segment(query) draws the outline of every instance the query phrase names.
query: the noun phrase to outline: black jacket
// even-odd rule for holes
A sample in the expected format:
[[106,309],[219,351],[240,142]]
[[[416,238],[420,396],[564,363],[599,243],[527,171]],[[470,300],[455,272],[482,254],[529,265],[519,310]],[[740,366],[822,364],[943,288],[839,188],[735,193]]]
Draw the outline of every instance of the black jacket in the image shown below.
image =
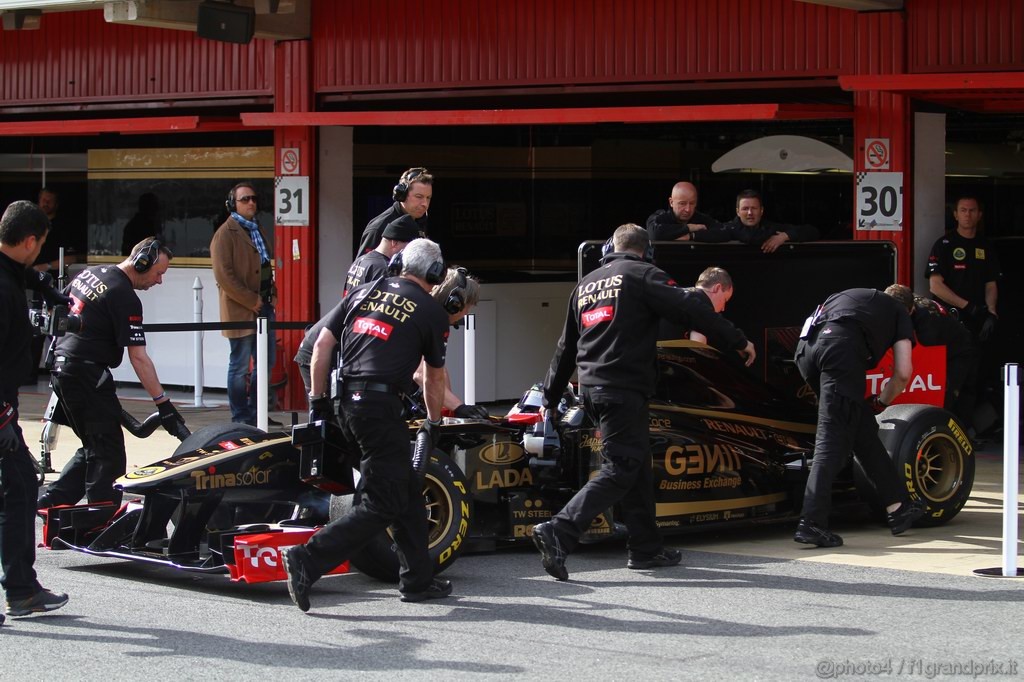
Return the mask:
[[[391,207],[371,220],[364,229],[356,254],[357,257],[376,249],[380,242],[384,228],[391,222],[405,214],[400,202],[395,201]],[[416,220],[422,235],[426,236],[428,229],[428,215]]]
[[33,370],[31,346],[33,334],[28,318],[28,311],[25,292],[25,266],[0,253],[0,402],[18,406],[18,390],[20,386]]
[[649,216],[646,223],[646,228],[652,241],[672,241],[690,233],[689,224],[705,225],[709,230],[722,228],[722,223],[709,215],[699,212],[695,212],[689,221],[681,222],[677,219],[673,211],[669,209],[660,209]]
[[719,243],[731,241],[738,241],[748,245],[760,246],[769,238],[779,233],[786,233],[792,242],[805,242],[819,240],[819,232],[813,225],[791,225],[762,220],[756,228],[746,227],[737,217],[712,230],[710,224],[708,230],[697,232],[691,237],[694,241],[710,243]]
[[545,380],[545,407],[556,406],[574,369],[578,364],[580,384],[587,386],[607,386],[638,391],[646,396],[652,394],[656,383],[656,348],[660,319],[665,318],[724,341],[723,350],[739,350],[746,346],[747,340],[741,331],[715,312],[708,296],[703,291],[679,288],[664,271],[632,254],[614,252],[602,261],[602,266],[582,279],[570,297],[564,328]]

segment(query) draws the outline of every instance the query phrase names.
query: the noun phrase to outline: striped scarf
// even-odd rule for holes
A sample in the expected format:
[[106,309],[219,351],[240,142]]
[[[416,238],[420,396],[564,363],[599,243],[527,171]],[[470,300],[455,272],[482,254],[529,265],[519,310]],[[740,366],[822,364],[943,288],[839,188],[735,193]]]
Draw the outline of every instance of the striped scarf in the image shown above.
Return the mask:
[[231,216],[236,222],[245,227],[258,251],[260,254],[262,263],[268,263],[272,261],[260,230],[258,223],[246,219],[236,212],[232,212]]

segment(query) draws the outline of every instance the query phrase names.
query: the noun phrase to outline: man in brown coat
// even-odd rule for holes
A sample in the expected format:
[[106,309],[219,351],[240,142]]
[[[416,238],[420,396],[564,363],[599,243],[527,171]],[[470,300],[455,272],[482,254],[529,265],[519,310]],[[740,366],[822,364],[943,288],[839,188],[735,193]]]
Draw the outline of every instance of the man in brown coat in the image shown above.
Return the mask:
[[[230,217],[215,231],[210,247],[214,274],[219,290],[220,318],[222,322],[254,322],[257,316],[269,318],[273,323],[275,291],[273,280],[272,251],[255,220],[257,210],[257,193],[250,183],[239,183],[230,190],[226,204]],[[256,378],[254,368],[250,378],[250,363],[255,364],[256,353],[255,328],[222,330],[222,334],[229,340],[230,348],[227,383],[228,399],[233,421],[256,425]],[[270,335],[268,353],[269,367],[273,365],[275,354],[274,334]]]

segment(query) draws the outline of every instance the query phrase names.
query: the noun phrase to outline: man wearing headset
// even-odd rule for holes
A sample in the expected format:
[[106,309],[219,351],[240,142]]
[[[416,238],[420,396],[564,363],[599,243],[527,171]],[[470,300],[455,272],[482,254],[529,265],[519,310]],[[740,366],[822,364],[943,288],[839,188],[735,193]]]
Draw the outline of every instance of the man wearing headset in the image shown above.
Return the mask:
[[[273,251],[256,222],[258,196],[250,183],[239,183],[230,190],[226,204],[230,216],[215,232],[210,245],[210,253],[215,279],[219,288],[220,321],[254,323],[258,316],[274,320],[275,289],[273,275]],[[229,340],[230,350],[227,377],[227,394],[233,422],[256,425],[256,375],[249,370],[256,358],[256,331],[254,327],[243,329],[224,329],[221,334]],[[273,366],[275,355],[275,336],[271,333],[268,346],[268,370]]]
[[431,200],[433,178],[428,169],[421,167],[413,167],[404,172],[393,189],[394,204],[388,209],[371,220],[364,229],[356,254],[362,255],[376,248],[380,241],[384,228],[399,217],[409,215],[415,220],[420,232],[420,236],[427,236],[428,224],[427,214]]
[[361,450],[360,479],[356,503],[346,515],[323,528],[305,544],[290,548],[283,553],[289,592],[295,604],[303,611],[310,609],[309,594],[313,583],[390,525],[400,558],[399,588],[403,601],[415,602],[446,597],[451,593],[451,582],[434,578],[434,568],[428,554],[426,517],[420,478],[414,473],[402,396],[422,358],[426,361],[424,396],[428,417],[421,428],[431,442],[441,421],[448,319],[444,309],[429,293],[431,286],[441,282],[445,272],[440,248],[432,241],[417,238],[401,253],[402,273],[362,285],[345,297],[316,341],[311,368],[311,417],[324,418],[334,413],[327,390],[331,358],[340,339],[342,348],[342,379],[339,421],[345,433]]
[[683,289],[652,263],[653,251],[647,230],[630,223],[617,228],[611,241],[614,251],[602,258],[602,265],[581,280],[570,297],[565,324],[544,383],[544,419],[555,420],[559,416],[557,408],[571,374],[578,365],[580,387],[586,410],[601,434],[602,469],[551,520],[532,527],[532,537],[547,572],[561,582],[569,579],[565,561],[597,515],[619,502],[629,535],[627,568],[643,570],[677,565],[681,559],[680,551],[664,547],[656,516],[647,402],[656,387],[656,347],[661,317],[723,340],[723,349],[735,350],[748,366],[755,360],[755,349],[740,330],[716,312],[733,293],[719,288],[714,293]]
[[79,330],[56,338],[51,381],[62,414],[55,415],[55,421],[70,425],[82,443],[59,477],[39,499],[38,509],[78,503],[84,495],[89,503],[108,502],[119,505],[123,494],[113,488],[114,481],[126,472],[126,453],[121,421],[121,408],[110,369],[120,365],[127,346],[129,360],[142,386],[152,398],[161,416],[162,426],[171,434],[183,440],[188,434],[184,421],[163,390],[154,365],[146,350],[142,303],[135,291],[145,291],[161,283],[173,254],[153,237],[135,244],[130,256],[117,265],[102,265],[86,268],[73,279],[67,291],[74,303],[70,312],[80,318]]
[[[382,238],[375,249],[355,259],[347,272],[344,296],[361,285],[387,275],[390,261],[394,255],[402,251],[407,244],[419,236],[419,230],[411,216],[404,215],[387,225]],[[314,345],[322,329],[326,326],[328,315],[325,315],[322,319],[308,329],[293,360],[297,365],[307,393],[310,391],[310,367]]]

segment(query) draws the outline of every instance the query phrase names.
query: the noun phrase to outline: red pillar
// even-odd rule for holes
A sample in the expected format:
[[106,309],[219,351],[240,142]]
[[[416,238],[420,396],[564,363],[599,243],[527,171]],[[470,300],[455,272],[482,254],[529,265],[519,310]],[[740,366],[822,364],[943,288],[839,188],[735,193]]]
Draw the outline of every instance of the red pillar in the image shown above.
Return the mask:
[[[300,197],[288,197],[293,201],[302,201],[309,218],[307,226],[275,224],[275,256],[280,266],[276,274],[278,293],[277,319],[282,322],[309,321],[315,319],[317,288],[317,260],[316,171],[317,135],[315,126],[276,127],[274,138],[276,183],[283,178],[308,178],[308,186]],[[311,110],[313,99],[311,56],[311,40],[281,41],[275,45],[275,112],[307,112]],[[292,360],[303,337],[303,330],[280,330],[277,337],[283,341],[279,346],[277,376],[287,375],[288,381],[282,405],[283,409],[306,409],[306,399],[302,381]],[[275,203],[281,199],[279,188],[275,193]]]
[[[859,214],[861,197],[854,191],[854,225],[853,236],[855,240],[890,240],[896,244],[898,259],[897,281],[910,286],[912,274],[913,248],[912,184],[911,180],[912,158],[911,122],[913,114],[911,99],[904,95],[881,92],[854,92],[854,184],[858,173],[865,171],[865,140],[869,138],[889,139],[890,161],[886,171],[903,173],[903,231],[857,231],[856,219]],[[857,74],[897,74],[906,72],[905,46],[906,42],[906,22],[902,12],[883,12],[879,13],[857,13]]]

